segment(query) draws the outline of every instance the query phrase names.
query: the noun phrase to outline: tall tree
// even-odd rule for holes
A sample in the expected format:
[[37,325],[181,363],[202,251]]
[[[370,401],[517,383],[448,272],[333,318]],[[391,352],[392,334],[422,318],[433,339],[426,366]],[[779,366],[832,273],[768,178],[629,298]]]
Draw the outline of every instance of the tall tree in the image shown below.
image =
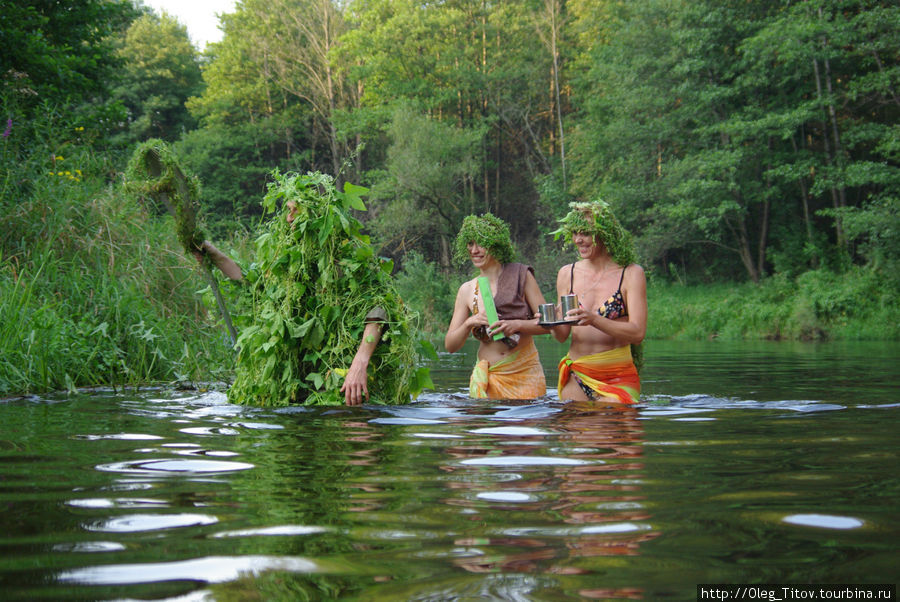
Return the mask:
[[[831,221],[834,242],[843,257],[850,258],[844,217],[873,207],[879,212],[897,203],[900,192],[900,164],[891,149],[896,145],[897,121],[900,116],[900,40],[900,6],[869,0],[840,1],[818,0],[788,6],[774,15],[756,35],[747,39],[740,48],[746,60],[746,72],[758,79],[765,77],[777,80],[780,89],[792,92],[768,95],[779,102],[768,102],[757,117],[757,123],[764,124],[773,138],[785,148],[785,159],[770,168],[772,176],[789,182],[799,191],[808,233],[823,216]],[[866,234],[855,230],[852,239]]]
[[195,123],[185,105],[187,99],[200,93],[202,82],[198,53],[191,44],[186,27],[165,11],[161,15],[146,14],[134,21],[126,33],[124,46],[119,49],[118,55],[124,61],[120,85],[114,90],[114,97],[122,102],[128,110],[127,137],[133,142],[153,137],[173,141],[185,131],[194,127]]
[[85,0],[75,3],[48,2],[44,0],[0,0],[0,63],[5,78],[11,73],[34,93],[29,95],[30,103],[53,102],[86,102],[103,95],[115,78],[114,68],[118,63],[114,54],[115,34],[124,30],[139,13],[130,0]]
[[424,3],[413,0],[357,0],[347,9],[352,28],[342,39],[342,60],[362,90],[360,113],[371,115],[372,119],[357,119],[357,123],[381,122],[381,128],[370,128],[369,165],[376,167],[384,159],[371,150],[387,147],[385,133],[390,113],[382,109],[408,101],[433,118],[465,129],[484,130],[479,156],[479,179],[464,182],[468,196],[482,200],[476,211],[491,211],[509,220],[515,233],[534,236],[537,193],[533,181],[553,169],[553,146],[548,144],[548,131],[558,131],[553,99],[552,57],[543,45],[534,43],[540,12],[544,9],[543,0],[499,4],[482,0],[455,0],[439,3]]
[[218,222],[221,228],[233,228],[238,225],[249,227],[261,211],[259,201],[265,190],[267,175],[275,168],[300,171],[329,170],[332,165],[329,149],[317,132],[321,131],[307,102],[287,92],[280,83],[267,53],[258,40],[266,31],[266,17],[257,12],[240,8],[236,11],[222,15],[223,41],[208,46],[202,73],[205,87],[201,95],[189,99],[187,105],[201,127],[187,134],[176,147],[185,161],[204,182],[201,200],[211,219]]
[[418,113],[403,105],[395,111],[389,133],[393,141],[388,151],[385,177],[379,179],[372,191],[373,211],[377,214],[376,229],[383,245],[393,252],[405,252],[415,246],[426,249],[430,257],[437,258],[443,267],[449,268],[452,254],[451,242],[464,217],[476,210],[476,199],[469,194],[466,185],[477,177],[480,168],[478,148],[484,132],[470,128],[461,128]]
[[238,9],[252,16],[258,28],[247,32],[253,43],[248,50],[255,63],[264,67],[271,82],[287,94],[308,104],[314,115],[314,133],[325,142],[330,154],[329,171],[339,178],[342,165],[348,154],[347,142],[341,139],[335,126],[334,114],[336,110],[353,106],[356,102],[353,87],[347,85],[343,73],[333,65],[331,56],[346,28],[339,5],[331,0],[245,0]]
[[[558,130],[558,141],[563,187],[568,188],[566,169],[565,140],[565,131],[563,117],[560,68],[561,68],[560,47],[562,35],[565,25],[564,0],[544,0],[543,9],[536,23],[537,32],[550,57],[550,82],[551,98],[549,103],[551,119],[555,119]],[[557,138],[557,130],[551,129],[550,139],[552,144]]]

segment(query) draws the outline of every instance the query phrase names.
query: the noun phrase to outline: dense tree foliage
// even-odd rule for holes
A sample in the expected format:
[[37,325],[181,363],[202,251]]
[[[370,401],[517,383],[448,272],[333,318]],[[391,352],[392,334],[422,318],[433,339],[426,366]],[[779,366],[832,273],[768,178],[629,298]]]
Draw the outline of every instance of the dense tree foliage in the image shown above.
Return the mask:
[[[645,257],[658,267],[680,269],[718,279],[735,269],[754,281],[775,271],[795,274],[825,261],[835,270],[855,258],[854,241],[869,255],[873,238],[894,248],[875,245],[896,259],[898,240],[887,241],[896,219],[900,176],[895,150],[900,106],[897,101],[900,7],[871,1],[841,2],[827,0],[793,3],[647,1],[616,6],[614,32],[607,43],[596,47],[577,81],[578,95],[586,99],[574,136],[577,161],[575,189],[584,194],[609,196],[642,240]],[[850,234],[844,222],[854,223]]]
[[872,0],[813,0],[805,2],[548,0],[511,3],[465,0],[447,2],[288,0],[264,3],[247,0],[224,19],[225,39],[210,52],[205,70],[206,91],[188,104],[203,126],[184,137],[184,153],[210,184],[206,199],[215,216],[253,215],[254,199],[271,167],[321,169],[370,186],[374,192],[370,227],[384,251],[400,258],[413,248],[446,268],[446,243],[466,213],[492,211],[508,220],[522,249],[547,253],[542,236],[572,197],[608,199],[638,238],[644,262],[658,276],[716,281],[738,277],[754,281],[775,273],[794,275],[824,266],[836,271],[867,260],[884,268],[897,262],[898,118],[900,8]]
[[114,34],[121,34],[138,12],[129,0],[85,0],[75,3],[49,2],[45,0],[0,0],[0,63],[5,79],[13,78],[32,92],[26,97],[32,103],[74,101],[83,101],[103,94],[111,81],[111,70],[117,63],[114,52],[117,41]]
[[198,54],[191,44],[186,27],[164,12],[162,15],[146,14],[134,21],[127,30],[124,41],[117,53],[123,63],[119,84],[113,92],[114,98],[122,103],[127,111],[126,141],[133,142],[156,138],[173,141],[194,127],[194,121],[185,106],[185,100],[201,92],[201,74]]
[[[398,127],[392,106],[416,107],[421,114],[460,131],[433,139],[431,152],[451,156],[458,140],[478,135],[474,166],[441,193],[445,199],[466,199],[445,206],[434,233],[443,237],[447,231],[455,232],[466,212],[492,212],[508,220],[519,238],[534,238],[538,234],[535,218],[538,197],[533,179],[551,172],[558,146],[556,103],[559,95],[554,84],[553,57],[544,44],[533,44],[534,40],[553,36],[548,30],[544,2],[499,3],[465,0],[435,4],[410,1],[394,2],[384,0],[351,2],[349,11],[353,29],[345,36],[338,55],[362,91],[356,122],[377,125],[356,131],[367,144],[368,182],[377,190],[393,184],[392,176],[376,169],[381,164],[396,163],[396,150],[415,146],[420,127]],[[426,251],[429,259],[445,261],[444,249],[436,245]],[[409,202],[412,190],[405,186],[397,195],[401,202]],[[435,199],[419,195],[414,204],[433,206]],[[393,160],[384,150],[394,149]]]

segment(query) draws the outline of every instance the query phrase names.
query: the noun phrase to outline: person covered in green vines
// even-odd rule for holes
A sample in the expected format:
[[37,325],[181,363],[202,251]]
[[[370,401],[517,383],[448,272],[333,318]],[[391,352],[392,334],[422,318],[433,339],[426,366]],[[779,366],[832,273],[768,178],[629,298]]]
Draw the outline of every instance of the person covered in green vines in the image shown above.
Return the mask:
[[[460,350],[470,333],[479,341],[478,359],[470,380],[470,395],[474,398],[505,399],[534,399],[546,393],[546,381],[532,334],[547,334],[534,317],[544,300],[531,267],[513,261],[515,255],[507,223],[487,212],[482,216],[471,215],[465,218],[455,242],[454,258],[461,263],[470,261],[480,275],[462,284],[458,290],[453,315],[445,337],[445,348],[451,353]],[[497,312],[497,321],[488,320],[484,298],[491,295]]]
[[579,305],[564,316],[571,323],[552,327],[553,336],[562,343],[571,336],[570,349],[559,365],[558,391],[560,399],[580,401],[609,401],[634,404],[639,398],[640,384],[636,363],[641,359],[632,355],[632,349],[639,349],[646,332],[647,312],[646,280],[643,268],[636,264],[636,255],[631,236],[618,222],[607,203],[596,201],[585,203],[570,203],[571,211],[561,220],[556,235],[570,237],[581,259],[560,269],[557,278],[558,296],[576,294]]
[[236,343],[239,350],[235,380],[227,395],[232,402],[282,406],[289,403],[361,405],[364,401],[386,404],[406,403],[430,382],[426,368],[417,368],[412,314],[397,294],[390,275],[392,264],[376,257],[368,239],[361,232],[361,223],[349,213],[350,208],[366,209],[360,197],[366,189],[348,184],[343,193],[336,190],[332,178],[321,173],[276,175],[262,204],[270,214],[280,206],[285,219],[271,219],[256,240],[256,260],[246,271],[206,239],[200,246],[198,261],[204,254],[228,277],[245,283],[252,297],[252,310]]

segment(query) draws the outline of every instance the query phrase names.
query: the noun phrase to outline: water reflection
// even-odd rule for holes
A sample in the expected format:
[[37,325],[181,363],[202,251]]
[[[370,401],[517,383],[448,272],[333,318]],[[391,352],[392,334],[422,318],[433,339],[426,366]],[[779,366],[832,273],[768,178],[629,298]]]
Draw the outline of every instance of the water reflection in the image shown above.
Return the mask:
[[100,471],[161,476],[169,476],[183,474],[211,474],[245,470],[253,468],[254,464],[239,462],[215,460],[176,460],[154,459],[143,461],[128,461],[97,465],[96,469]]
[[[637,408],[615,404],[605,407],[585,402],[516,406],[497,411],[494,416],[539,414],[540,418],[525,418],[512,425],[471,429],[470,434],[480,436],[447,448],[448,460],[441,469],[459,478],[447,481],[451,494],[443,502],[458,507],[471,523],[488,525],[485,531],[453,540],[457,550],[452,564],[472,573],[493,573],[511,570],[518,573],[587,574],[596,570],[584,560],[595,556],[638,555],[641,544],[660,535],[651,527],[641,490],[642,474],[643,433]],[[632,597],[640,588],[584,591],[580,595]]]
[[240,537],[271,536],[292,536],[322,533],[328,530],[320,527],[297,525],[281,525],[264,528],[255,528],[221,532],[211,536],[215,538]]
[[559,484],[560,498],[554,507],[568,524],[587,525],[582,531],[582,536],[565,540],[571,556],[581,558],[596,556],[623,555],[638,555],[640,544],[659,536],[644,522],[651,518],[640,490],[644,466],[642,462],[644,434],[636,407],[617,404],[602,407],[586,402],[572,402],[551,422],[564,433],[570,447],[580,448],[581,456],[596,461],[594,465],[573,468],[561,476]]
[[[702,582],[830,582],[875,582],[896,571],[896,427],[897,355],[866,347],[848,362],[845,348],[809,361],[780,346],[765,346],[715,355],[679,342],[665,358],[648,356],[646,398],[639,409],[561,403],[552,396],[531,402],[476,402],[460,394],[470,363],[461,366],[460,386],[426,393],[413,406],[345,408],[248,408],[228,404],[223,394],[136,393],[75,396],[55,403],[34,399],[4,403],[0,434],[1,491],[4,503],[2,571],[4,599],[180,599],[205,588],[213,598],[306,599],[485,599],[566,600],[600,598],[689,599]],[[651,356],[666,348],[654,341]]]
[[796,514],[788,516],[783,519],[784,522],[796,525],[835,529],[855,529],[863,526],[864,522],[858,519],[851,517],[816,514]]
[[123,533],[134,532],[154,531],[167,529],[208,525],[218,522],[217,517],[201,514],[134,514],[111,518],[106,520],[85,524],[84,528],[90,531]]
[[252,575],[271,570],[295,572],[311,572],[318,569],[316,562],[303,558],[260,556],[239,556],[237,557],[211,557],[194,559],[183,561],[137,564],[127,564],[100,566],[64,571],[56,577],[61,582],[99,585],[130,584],[179,580],[215,583],[235,580],[242,576]]

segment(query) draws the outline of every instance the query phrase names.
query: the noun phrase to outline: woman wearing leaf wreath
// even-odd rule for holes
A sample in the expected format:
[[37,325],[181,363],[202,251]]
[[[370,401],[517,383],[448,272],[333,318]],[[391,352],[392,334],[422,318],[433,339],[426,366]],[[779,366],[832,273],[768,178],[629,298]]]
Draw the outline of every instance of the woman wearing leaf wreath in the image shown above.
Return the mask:
[[[346,405],[359,405],[372,397],[376,403],[404,403],[430,383],[426,368],[417,368],[412,327],[413,317],[397,295],[390,276],[390,266],[379,261],[361,230],[361,223],[349,214],[349,208],[366,209],[359,197],[366,190],[348,184],[343,193],[336,191],[331,177],[318,173],[303,175],[277,173],[262,204],[267,212],[274,212],[278,203],[284,207],[285,220],[271,220],[257,240],[256,262],[246,271],[207,240],[202,243],[198,259],[204,254],[229,278],[245,282],[252,294],[252,311],[237,341],[239,351],[235,382],[227,395],[236,402],[268,405],[340,403],[338,388]],[[368,367],[372,366],[373,382],[368,381]]]
[[[453,314],[445,339],[445,348],[451,353],[460,350],[470,333],[479,340],[478,359],[470,380],[470,395],[474,398],[505,399],[534,399],[546,393],[545,376],[531,335],[546,333],[534,317],[544,300],[531,267],[520,263],[513,263],[514,251],[507,224],[489,213],[480,217],[472,215],[465,218],[455,242],[454,258],[461,263],[470,260],[481,276],[488,279],[499,319],[490,324],[485,312],[484,291],[479,290],[477,277],[462,284],[458,291]],[[499,341],[492,338],[498,334],[503,335]]]
[[560,399],[582,401],[607,401],[635,404],[640,395],[640,380],[632,350],[638,348],[645,335],[647,318],[646,278],[642,267],[635,263],[636,255],[630,234],[621,226],[605,202],[570,203],[571,210],[562,220],[556,235],[570,237],[580,256],[580,260],[559,269],[557,280],[558,296],[575,293],[578,297],[579,307],[568,312],[564,318],[578,323],[551,327],[557,341],[563,342],[572,334],[569,351],[559,364],[558,388]]

